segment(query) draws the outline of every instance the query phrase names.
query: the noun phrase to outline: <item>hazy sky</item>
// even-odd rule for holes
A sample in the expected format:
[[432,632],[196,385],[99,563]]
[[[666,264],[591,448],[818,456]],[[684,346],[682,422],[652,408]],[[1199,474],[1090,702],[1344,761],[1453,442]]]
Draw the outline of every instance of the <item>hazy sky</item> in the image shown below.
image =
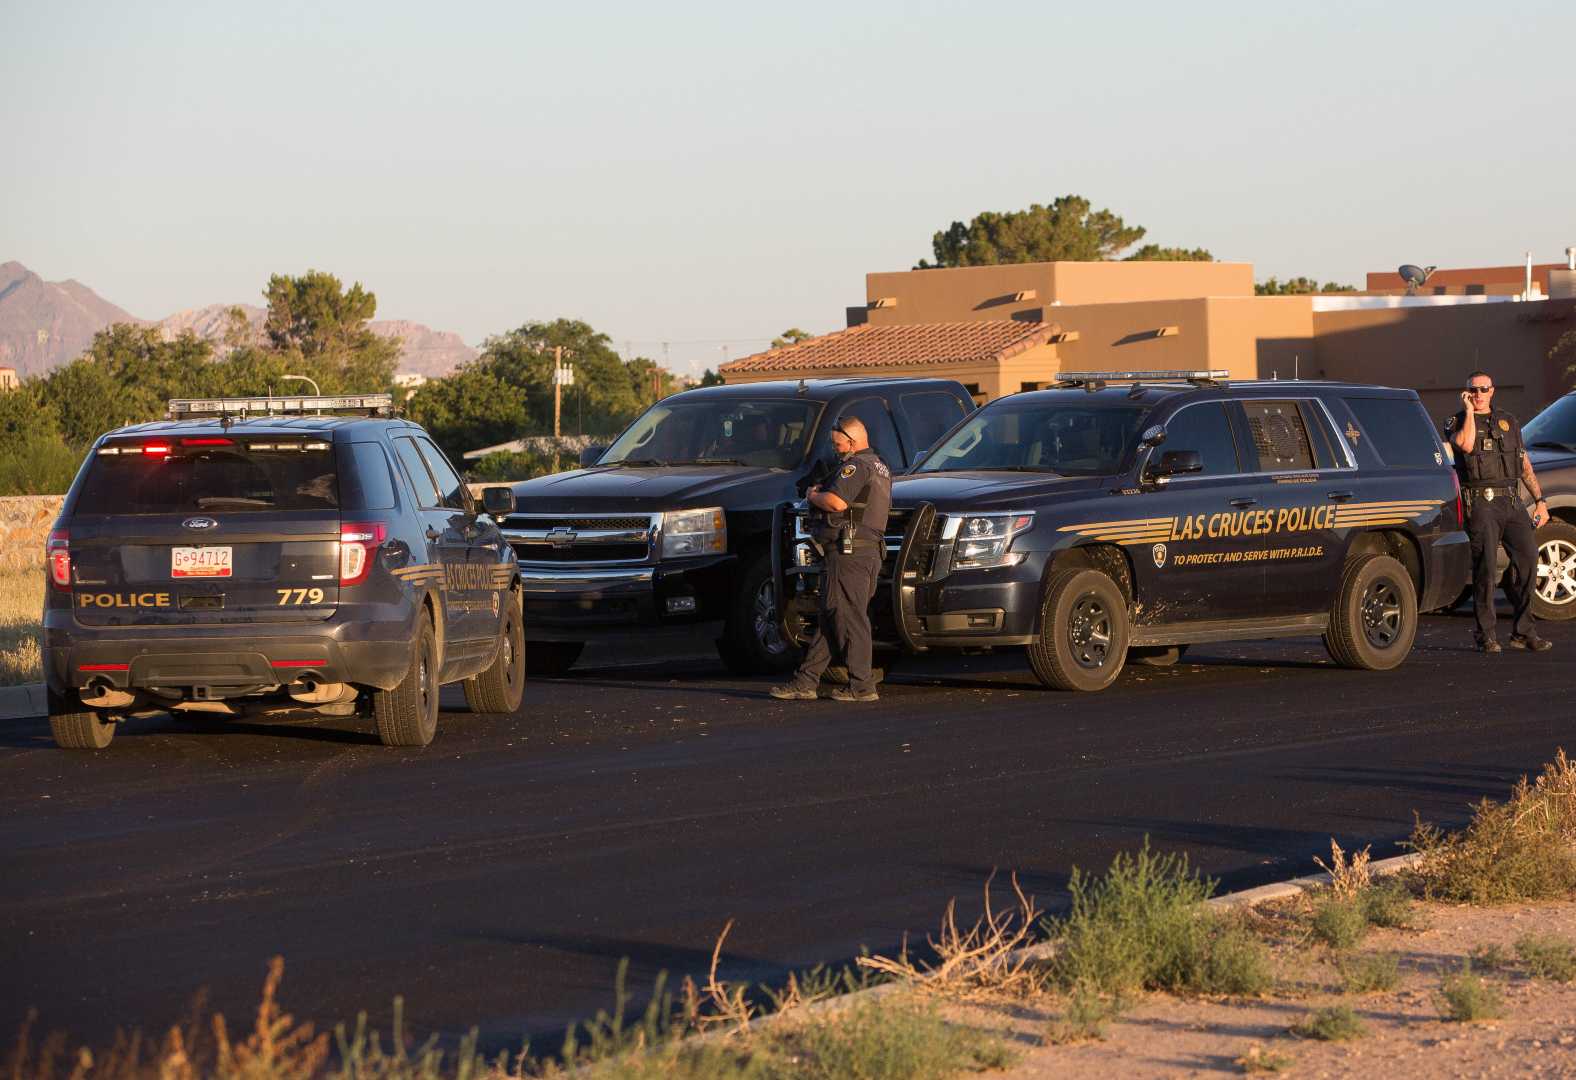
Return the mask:
[[864,272],[909,268],[950,221],[1078,193],[1150,230],[1147,239],[1256,263],[1257,276],[1305,274],[1360,284],[1362,272],[1408,261],[1450,266],[1557,260],[1576,239],[1576,3],[1563,0],[1495,4],[859,3],[750,4],[273,2],[0,2],[0,128],[7,151],[0,181],[0,260],[17,259],[51,280],[74,276],[141,318],[220,301],[256,303],[269,273],[325,269],[375,290],[380,313],[457,331],[470,343],[535,318],[581,317],[637,351],[694,370],[760,348],[789,324],[820,332],[843,326],[843,307],[864,301]]

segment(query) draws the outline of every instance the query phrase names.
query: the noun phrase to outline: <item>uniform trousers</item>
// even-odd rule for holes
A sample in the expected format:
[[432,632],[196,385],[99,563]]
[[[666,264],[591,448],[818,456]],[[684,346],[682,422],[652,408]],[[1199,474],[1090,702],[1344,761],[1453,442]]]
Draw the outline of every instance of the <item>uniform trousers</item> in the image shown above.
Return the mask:
[[795,677],[795,684],[804,689],[814,689],[836,654],[848,668],[850,687],[856,694],[875,690],[872,672],[872,636],[868,608],[875,591],[882,555],[880,542],[860,542],[852,555],[844,555],[834,543],[827,546],[818,607],[818,626]]
[[1510,569],[1505,588],[1514,613],[1513,634],[1530,637],[1534,632],[1531,603],[1536,582],[1537,549],[1530,517],[1517,498],[1500,495],[1491,501],[1484,499],[1481,493],[1474,493],[1468,523],[1473,569],[1473,592],[1477,635],[1481,640],[1494,636],[1496,621],[1494,594],[1497,583],[1497,559],[1499,546],[1503,543],[1509,556]]

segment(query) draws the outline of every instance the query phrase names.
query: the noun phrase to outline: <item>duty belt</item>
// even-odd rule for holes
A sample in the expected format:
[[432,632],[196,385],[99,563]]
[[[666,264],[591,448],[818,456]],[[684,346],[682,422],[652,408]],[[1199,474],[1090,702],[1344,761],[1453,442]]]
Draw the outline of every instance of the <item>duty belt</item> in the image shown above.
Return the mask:
[[1486,501],[1491,501],[1500,497],[1514,498],[1516,494],[1516,485],[1501,485],[1487,485],[1470,487],[1466,490],[1474,497],[1481,497]]

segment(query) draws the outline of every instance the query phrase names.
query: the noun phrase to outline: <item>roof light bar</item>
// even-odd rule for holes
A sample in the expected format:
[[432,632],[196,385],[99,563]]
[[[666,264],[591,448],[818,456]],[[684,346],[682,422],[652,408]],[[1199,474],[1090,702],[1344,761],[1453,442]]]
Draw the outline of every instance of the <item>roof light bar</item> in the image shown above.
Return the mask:
[[167,416],[173,420],[207,416],[240,417],[252,415],[321,414],[392,415],[394,408],[393,395],[385,394],[318,396],[246,397],[210,399],[170,399],[167,405]]
[[1090,382],[1167,381],[1212,382],[1229,378],[1230,373],[1227,369],[1204,370],[1191,370],[1174,369],[1166,370],[1063,372],[1056,374],[1055,381],[1061,384],[1074,384]]

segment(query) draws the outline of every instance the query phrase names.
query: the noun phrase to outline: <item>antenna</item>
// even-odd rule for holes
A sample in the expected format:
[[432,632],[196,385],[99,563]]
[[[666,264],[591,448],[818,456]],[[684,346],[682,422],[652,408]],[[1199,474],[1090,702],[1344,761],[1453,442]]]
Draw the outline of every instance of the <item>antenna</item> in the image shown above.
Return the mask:
[[1415,295],[1418,289],[1424,285],[1436,268],[1435,266],[1422,267],[1412,264],[1403,264],[1398,268],[1398,273],[1407,286],[1407,295]]

